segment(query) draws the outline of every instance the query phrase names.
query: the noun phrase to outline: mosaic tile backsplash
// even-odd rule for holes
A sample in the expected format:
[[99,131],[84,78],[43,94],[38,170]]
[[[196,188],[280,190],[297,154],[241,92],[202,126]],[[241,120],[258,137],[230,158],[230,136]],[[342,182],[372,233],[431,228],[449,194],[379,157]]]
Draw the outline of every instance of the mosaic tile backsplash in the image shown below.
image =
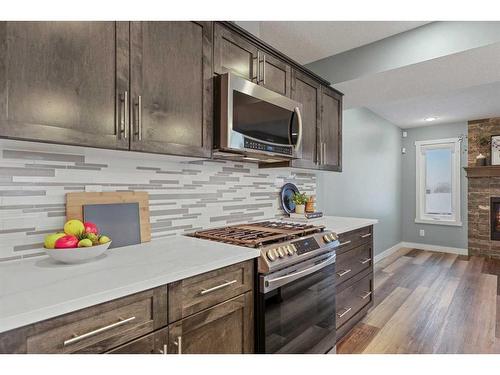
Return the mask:
[[258,221],[281,216],[278,194],[281,186],[287,182],[295,183],[301,191],[311,194],[316,194],[316,177],[314,173],[287,169],[259,169],[256,164],[208,160],[198,160],[160,155],[16,141],[0,139],[0,261],[11,260],[45,255],[42,249],[44,236],[49,233],[61,230],[65,220],[65,193],[78,191],[148,191],[150,198],[152,240],[191,232],[195,230],[246,221]]

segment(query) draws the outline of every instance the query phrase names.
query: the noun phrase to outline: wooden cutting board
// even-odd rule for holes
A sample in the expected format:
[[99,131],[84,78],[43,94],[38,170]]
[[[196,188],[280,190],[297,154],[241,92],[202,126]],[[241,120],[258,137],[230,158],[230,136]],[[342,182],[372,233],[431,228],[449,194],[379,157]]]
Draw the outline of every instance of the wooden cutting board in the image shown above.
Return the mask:
[[139,214],[141,238],[141,242],[149,242],[151,239],[151,231],[149,209],[149,196],[147,192],[142,192],[135,191],[131,192],[84,192],[66,193],[66,214],[67,220],[76,219],[83,221],[83,205],[96,204],[130,203],[138,202],[139,206]]

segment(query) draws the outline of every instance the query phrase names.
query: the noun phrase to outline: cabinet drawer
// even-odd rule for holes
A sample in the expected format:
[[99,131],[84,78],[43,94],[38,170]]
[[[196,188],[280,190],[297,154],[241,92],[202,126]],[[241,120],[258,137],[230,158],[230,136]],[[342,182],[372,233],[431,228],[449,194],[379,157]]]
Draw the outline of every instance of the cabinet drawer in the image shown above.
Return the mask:
[[373,276],[371,272],[367,276],[354,283],[349,287],[343,290],[337,295],[336,308],[337,317],[336,325],[337,329],[345,323],[365,306],[370,303],[372,299],[373,283]]
[[155,329],[167,324],[166,303],[167,295],[165,287],[143,292],[82,310],[33,325],[28,331],[26,342],[26,353],[102,353],[110,349],[153,331]]
[[368,226],[363,228],[348,232],[344,233],[338,235],[338,237],[340,244],[337,250],[337,254],[341,254],[342,252],[347,251],[356,247],[364,243],[371,242],[373,234],[372,233],[372,226]]
[[253,286],[253,261],[251,260],[213,271],[176,282],[169,285],[169,321],[172,322],[188,316],[207,308],[251,290]]
[[111,350],[106,353],[108,354],[167,354],[168,332],[168,328],[164,328],[147,335],[133,341]]
[[336,283],[337,285],[349,279],[372,265],[372,244],[369,242],[348,251],[346,251],[338,255],[336,261]]

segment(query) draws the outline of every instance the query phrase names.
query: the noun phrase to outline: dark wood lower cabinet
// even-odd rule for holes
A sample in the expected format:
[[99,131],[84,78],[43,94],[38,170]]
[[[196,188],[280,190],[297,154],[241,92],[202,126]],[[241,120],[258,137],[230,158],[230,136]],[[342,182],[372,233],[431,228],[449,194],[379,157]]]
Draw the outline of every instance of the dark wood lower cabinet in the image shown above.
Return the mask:
[[182,354],[234,354],[253,353],[253,294],[249,292],[172,324],[169,328],[169,335],[168,352]]
[[[68,353],[153,354],[254,353],[253,278],[253,259],[183,280],[172,289],[165,285],[33,324],[6,332],[0,334],[0,354],[25,353],[31,354],[46,353],[64,354]],[[219,282],[221,278],[236,278],[240,282],[231,282],[227,287]],[[184,309],[168,308],[179,303]],[[187,308],[192,303],[194,308]],[[173,314],[176,310],[180,314]],[[172,293],[173,298],[168,297]]]
[[133,341],[111,350],[106,353],[108,354],[167,354],[168,332],[168,327],[167,327],[142,337]]
[[340,234],[339,239],[341,245],[337,250],[336,275],[336,286],[337,290],[336,301],[336,311],[337,343],[365,316],[368,310],[373,304],[373,293],[374,287],[373,282],[374,278],[373,273],[373,226],[368,226],[363,228]]

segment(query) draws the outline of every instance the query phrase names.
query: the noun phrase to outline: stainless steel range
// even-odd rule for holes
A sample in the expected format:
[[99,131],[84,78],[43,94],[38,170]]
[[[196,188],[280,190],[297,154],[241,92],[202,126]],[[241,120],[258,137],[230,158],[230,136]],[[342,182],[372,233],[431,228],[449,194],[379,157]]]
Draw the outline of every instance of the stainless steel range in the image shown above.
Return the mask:
[[257,310],[256,319],[256,350],[261,353],[324,353],[332,351],[335,345],[335,249],[338,245],[337,235],[321,226],[270,221],[238,225],[194,232],[195,237],[260,249],[261,254],[258,260],[258,272],[256,281],[258,288],[256,299]]

